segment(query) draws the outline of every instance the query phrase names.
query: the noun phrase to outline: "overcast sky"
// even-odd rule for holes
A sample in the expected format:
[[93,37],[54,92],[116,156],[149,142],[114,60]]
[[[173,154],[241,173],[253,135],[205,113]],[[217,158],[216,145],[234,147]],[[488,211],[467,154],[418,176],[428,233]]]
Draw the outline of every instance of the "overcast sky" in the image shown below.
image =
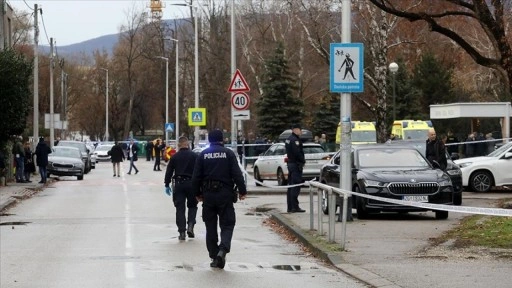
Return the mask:
[[[32,13],[35,3],[43,10],[42,20],[39,16],[40,34],[40,45],[49,45],[47,38],[53,37],[56,41],[57,46],[62,46],[73,44],[106,35],[118,33],[121,25],[128,23],[127,18],[127,12],[132,10],[135,4],[137,11],[145,11],[150,12],[148,6],[151,0],[8,0],[6,2],[18,10]],[[189,17],[189,8],[169,5],[175,3],[185,3],[185,0],[161,0],[166,6],[163,10],[163,19],[169,19]],[[46,28],[46,35],[43,25],[43,21]]]

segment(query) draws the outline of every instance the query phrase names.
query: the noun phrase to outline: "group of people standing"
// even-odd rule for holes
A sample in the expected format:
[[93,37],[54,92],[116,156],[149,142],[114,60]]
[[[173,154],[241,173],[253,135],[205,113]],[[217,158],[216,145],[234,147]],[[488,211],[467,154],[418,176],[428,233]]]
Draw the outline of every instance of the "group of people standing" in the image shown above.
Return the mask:
[[[22,143],[23,138],[20,136],[15,138],[14,144],[12,148],[12,154],[14,158],[16,167],[15,178],[17,183],[28,183],[32,182],[30,179],[32,174],[36,171],[36,165],[39,169],[39,172],[41,176],[39,183],[43,184],[47,182],[47,175],[48,155],[52,152],[49,146],[45,142],[43,137],[40,137],[35,152],[33,152],[28,141],[23,144]],[[36,157],[36,161],[34,161],[34,156]]]

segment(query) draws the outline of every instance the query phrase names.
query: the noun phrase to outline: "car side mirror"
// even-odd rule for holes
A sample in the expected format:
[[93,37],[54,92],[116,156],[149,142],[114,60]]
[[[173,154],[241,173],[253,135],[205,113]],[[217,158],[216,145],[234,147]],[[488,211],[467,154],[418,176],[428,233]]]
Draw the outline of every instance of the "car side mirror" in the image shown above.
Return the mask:
[[512,157],[512,152],[506,152],[504,156],[505,159],[511,159]]
[[458,153],[454,152],[452,153],[451,153],[450,157],[452,160],[456,160],[460,158]]

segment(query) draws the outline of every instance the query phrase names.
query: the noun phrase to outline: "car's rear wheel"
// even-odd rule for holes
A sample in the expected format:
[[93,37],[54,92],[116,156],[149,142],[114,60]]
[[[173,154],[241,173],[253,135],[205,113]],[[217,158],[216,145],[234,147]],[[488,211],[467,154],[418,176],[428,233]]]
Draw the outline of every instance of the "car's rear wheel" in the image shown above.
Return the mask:
[[449,214],[449,212],[447,211],[446,211],[439,210],[435,211],[435,218],[441,220],[447,219]]
[[[256,181],[263,182],[263,180],[261,178],[258,167],[255,167],[254,170],[254,177]],[[256,186],[263,186],[260,183],[256,182]]]
[[[356,206],[357,218],[360,219],[367,219],[369,215],[367,210],[365,206],[366,206],[366,198],[355,196],[352,197],[356,197]],[[359,187],[356,186],[354,189],[354,192],[361,193]]]
[[475,171],[471,176],[469,181],[469,185],[472,191],[479,192],[488,192],[491,188],[493,184],[493,180],[492,176],[489,172],[485,171]]
[[280,168],[278,168],[277,172],[277,176],[278,186],[283,186],[287,185],[288,182],[284,174],[282,169]]

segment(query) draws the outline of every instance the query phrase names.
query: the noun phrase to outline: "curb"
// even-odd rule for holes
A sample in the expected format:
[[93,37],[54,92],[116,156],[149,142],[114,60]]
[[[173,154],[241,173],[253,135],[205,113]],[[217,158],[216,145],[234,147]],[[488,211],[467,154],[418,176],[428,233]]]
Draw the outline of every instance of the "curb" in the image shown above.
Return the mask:
[[15,198],[11,197],[9,197],[4,203],[0,203],[0,213],[7,209],[12,205],[16,203],[17,200]]
[[269,211],[270,217],[296,236],[301,243],[309,248],[312,253],[319,258],[330,263],[338,269],[360,281],[366,283],[372,287],[387,288],[401,288],[401,287],[374,273],[349,263],[344,263],[343,256],[339,253],[334,253],[323,250],[322,248],[315,244],[315,240],[311,236],[303,232],[305,231],[285,217],[279,212],[274,210]]

